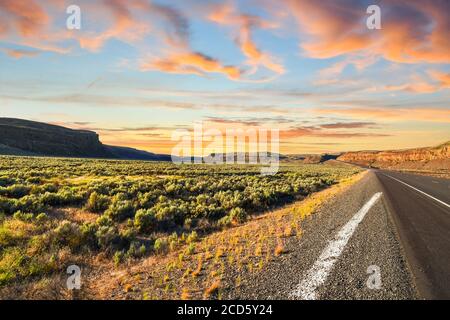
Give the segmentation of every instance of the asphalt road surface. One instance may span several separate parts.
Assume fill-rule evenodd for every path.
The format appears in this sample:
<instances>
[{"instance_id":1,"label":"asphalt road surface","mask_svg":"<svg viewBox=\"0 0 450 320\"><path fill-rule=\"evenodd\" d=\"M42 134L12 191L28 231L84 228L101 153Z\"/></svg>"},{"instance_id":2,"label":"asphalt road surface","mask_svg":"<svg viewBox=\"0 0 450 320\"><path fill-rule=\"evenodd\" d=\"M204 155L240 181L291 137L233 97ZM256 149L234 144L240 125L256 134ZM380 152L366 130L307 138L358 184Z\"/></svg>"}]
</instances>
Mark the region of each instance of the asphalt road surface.
<instances>
[{"instance_id":1,"label":"asphalt road surface","mask_svg":"<svg viewBox=\"0 0 450 320\"><path fill-rule=\"evenodd\" d=\"M417 286L423 298L450 299L450 180L392 172L379 171L375 173L386 191L384 195L388 198L401 241L404 247Z\"/></svg>"},{"instance_id":2,"label":"asphalt road surface","mask_svg":"<svg viewBox=\"0 0 450 320\"><path fill-rule=\"evenodd\" d=\"M365 177L333 200L302 223L303 235L301 239L289 238L285 244L288 253L270 263L263 273L243 275L241 287L230 286L224 293L224 298L241 299L450 299L450 180L405 174L390 171L370 170Z\"/></svg>"}]
</instances>

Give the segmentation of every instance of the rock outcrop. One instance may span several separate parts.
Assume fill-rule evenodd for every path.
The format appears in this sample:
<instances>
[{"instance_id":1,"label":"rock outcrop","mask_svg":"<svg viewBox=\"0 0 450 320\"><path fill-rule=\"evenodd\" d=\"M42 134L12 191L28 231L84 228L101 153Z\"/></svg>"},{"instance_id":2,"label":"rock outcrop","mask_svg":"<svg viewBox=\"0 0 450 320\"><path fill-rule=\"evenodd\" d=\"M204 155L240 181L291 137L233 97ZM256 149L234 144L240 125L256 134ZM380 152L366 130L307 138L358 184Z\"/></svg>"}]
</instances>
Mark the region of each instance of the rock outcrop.
<instances>
[{"instance_id":1,"label":"rock outcrop","mask_svg":"<svg viewBox=\"0 0 450 320\"><path fill-rule=\"evenodd\" d=\"M76 157L85 158L98 158L119 159L140 160L163 161L171 161L170 156L156 154L131 148L104 145L100 142L98 134L96 132L84 130L76 130L60 126L26 120L10 118L0 118L0 154L7 155L30 156Z\"/></svg>"},{"instance_id":2,"label":"rock outcrop","mask_svg":"<svg viewBox=\"0 0 450 320\"><path fill-rule=\"evenodd\" d=\"M341 155L338 160L369 167L395 169L428 170L450 170L450 141L436 147L417 148L413 149L382 151L368 151L348 152Z\"/></svg>"}]
</instances>

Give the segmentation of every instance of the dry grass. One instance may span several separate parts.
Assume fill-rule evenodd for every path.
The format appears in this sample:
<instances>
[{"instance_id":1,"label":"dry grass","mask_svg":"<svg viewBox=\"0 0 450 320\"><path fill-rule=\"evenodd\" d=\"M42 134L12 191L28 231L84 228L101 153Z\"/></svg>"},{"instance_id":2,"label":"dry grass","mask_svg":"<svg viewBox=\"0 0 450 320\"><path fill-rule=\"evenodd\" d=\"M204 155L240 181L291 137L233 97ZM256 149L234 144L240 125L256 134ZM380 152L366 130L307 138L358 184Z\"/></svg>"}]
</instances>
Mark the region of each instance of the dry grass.
<instances>
[{"instance_id":1,"label":"dry grass","mask_svg":"<svg viewBox=\"0 0 450 320\"><path fill-rule=\"evenodd\" d=\"M183 288L182 291L180 298L182 300L190 300L191 298L191 296L189 290L187 288Z\"/></svg>"},{"instance_id":2,"label":"dry grass","mask_svg":"<svg viewBox=\"0 0 450 320\"><path fill-rule=\"evenodd\" d=\"M211 297L212 295L216 295L220 289L221 283L220 279L217 279L205 290L204 294L204 298L207 299Z\"/></svg>"},{"instance_id":3,"label":"dry grass","mask_svg":"<svg viewBox=\"0 0 450 320\"><path fill-rule=\"evenodd\" d=\"M276 256L280 256L282 254L286 252L282 241L280 238L278 241L278 243L274 251L274 255Z\"/></svg>"},{"instance_id":4,"label":"dry grass","mask_svg":"<svg viewBox=\"0 0 450 320\"><path fill-rule=\"evenodd\" d=\"M151 257L142 262L126 268L128 283L132 283L134 290L125 294L120 290L115 290L116 285L114 277L104 280L109 282L108 287L116 291L118 298L129 298L140 299L150 291L153 299L220 299L220 288L227 285L226 276L230 270L240 275L232 279L232 285L240 286L246 272L251 273L263 272L265 266L275 259L279 259L282 254L287 254L283 243L287 237L301 238L302 234L301 223L315 212L327 201L335 196L360 179L365 173L361 173L323 191L314 194L302 200L278 210L263 215L242 225L209 235L200 240L196 243L195 252L190 255L183 254L186 250L187 244L183 246L165 256ZM133 279L132 274L143 274L143 279L139 282ZM111 291L104 291L105 296L99 296L93 293L96 298L109 298Z\"/></svg>"}]
</instances>

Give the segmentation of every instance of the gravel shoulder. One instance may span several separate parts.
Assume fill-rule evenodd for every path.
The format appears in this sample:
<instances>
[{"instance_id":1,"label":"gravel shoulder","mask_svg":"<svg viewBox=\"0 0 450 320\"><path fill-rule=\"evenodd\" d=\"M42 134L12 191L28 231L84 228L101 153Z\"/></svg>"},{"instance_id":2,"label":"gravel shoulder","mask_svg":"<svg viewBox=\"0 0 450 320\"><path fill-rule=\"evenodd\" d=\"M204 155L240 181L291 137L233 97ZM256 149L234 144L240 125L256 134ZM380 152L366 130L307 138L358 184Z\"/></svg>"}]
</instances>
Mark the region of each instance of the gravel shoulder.
<instances>
[{"instance_id":1,"label":"gravel shoulder","mask_svg":"<svg viewBox=\"0 0 450 320\"><path fill-rule=\"evenodd\" d=\"M335 264L326 281L317 291L319 299L415 299L419 297L406 262L384 195L369 211L350 239L342 254ZM289 239L285 243L286 253L279 258L270 262L261 273L253 274L241 274L242 280L240 287L230 286L223 292L223 299L293 299L291 294L296 288L307 270L312 266L328 243L337 233L374 194L383 190L375 174L369 171L361 180L330 201L313 215L303 221L302 226L303 235L300 239L294 237ZM369 289L366 283L369 278L368 267L374 265L380 268L381 284L381 289Z\"/></svg>"}]
</instances>

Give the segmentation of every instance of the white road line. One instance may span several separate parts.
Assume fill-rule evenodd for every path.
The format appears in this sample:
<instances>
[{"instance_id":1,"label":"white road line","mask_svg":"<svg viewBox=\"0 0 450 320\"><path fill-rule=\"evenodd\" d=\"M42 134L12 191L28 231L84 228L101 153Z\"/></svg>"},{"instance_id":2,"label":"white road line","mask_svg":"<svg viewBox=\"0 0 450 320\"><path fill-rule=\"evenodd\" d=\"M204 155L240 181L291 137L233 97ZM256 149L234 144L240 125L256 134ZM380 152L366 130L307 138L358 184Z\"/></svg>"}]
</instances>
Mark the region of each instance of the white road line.
<instances>
[{"instance_id":1,"label":"white road line","mask_svg":"<svg viewBox=\"0 0 450 320\"><path fill-rule=\"evenodd\" d=\"M313 266L305 274L302 280L297 287L291 294L291 297L306 300L315 300L317 297L316 289L325 283L326 280L335 263L338 259L357 227L371 208L382 195L382 193L380 192L373 195L373 196L342 228L336 236L334 240L330 241Z\"/></svg>"},{"instance_id":2,"label":"white road line","mask_svg":"<svg viewBox=\"0 0 450 320\"><path fill-rule=\"evenodd\" d=\"M436 201L440 203L449 208L450 208L450 205L428 194L406 183L400 180L389 175L387 175L383 173L383 175L384 175L401 183L413 189L418 192L423 194Z\"/></svg>"}]
</instances>

